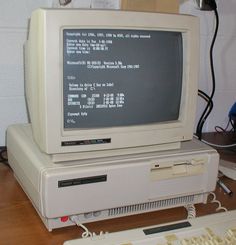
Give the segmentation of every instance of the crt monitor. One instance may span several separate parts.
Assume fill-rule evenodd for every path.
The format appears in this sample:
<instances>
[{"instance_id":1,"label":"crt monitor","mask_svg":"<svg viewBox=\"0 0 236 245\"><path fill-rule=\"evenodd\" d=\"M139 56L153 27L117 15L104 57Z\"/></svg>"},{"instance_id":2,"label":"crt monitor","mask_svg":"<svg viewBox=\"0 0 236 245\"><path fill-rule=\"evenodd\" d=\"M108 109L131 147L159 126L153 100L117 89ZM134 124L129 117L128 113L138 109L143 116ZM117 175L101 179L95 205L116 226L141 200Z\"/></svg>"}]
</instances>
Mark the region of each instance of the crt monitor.
<instances>
[{"instance_id":1,"label":"crt monitor","mask_svg":"<svg viewBox=\"0 0 236 245\"><path fill-rule=\"evenodd\" d=\"M180 142L192 139L195 116L199 51L199 24L197 18L192 16L138 12L106 10L49 9L37 9L31 16L28 39L25 46L26 68L26 93L29 112L35 141L43 152L57 156L66 155L69 159L74 153L79 158L87 158L96 156L100 154L106 156L120 154L130 154L134 152L146 152L161 149L179 148Z\"/></svg>"}]
</instances>

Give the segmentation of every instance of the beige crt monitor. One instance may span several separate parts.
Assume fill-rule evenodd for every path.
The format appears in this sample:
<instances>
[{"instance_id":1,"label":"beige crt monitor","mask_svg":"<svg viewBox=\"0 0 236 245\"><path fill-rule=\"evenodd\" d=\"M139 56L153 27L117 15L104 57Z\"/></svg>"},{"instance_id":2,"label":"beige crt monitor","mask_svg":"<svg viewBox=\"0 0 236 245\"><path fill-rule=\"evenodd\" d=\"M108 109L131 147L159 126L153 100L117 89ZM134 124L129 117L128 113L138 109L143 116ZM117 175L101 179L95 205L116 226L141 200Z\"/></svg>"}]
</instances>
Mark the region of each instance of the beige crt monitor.
<instances>
[{"instance_id":1,"label":"beige crt monitor","mask_svg":"<svg viewBox=\"0 0 236 245\"><path fill-rule=\"evenodd\" d=\"M199 53L199 26L198 19L192 16L137 12L101 10L55 9L40 9L33 12L30 22L29 35L25 46L26 68L26 92L27 100L34 138L41 150L53 157L53 161L125 154L154 151L158 148L162 150L180 147L180 142L190 140L193 134L196 106Z\"/></svg>"}]
</instances>

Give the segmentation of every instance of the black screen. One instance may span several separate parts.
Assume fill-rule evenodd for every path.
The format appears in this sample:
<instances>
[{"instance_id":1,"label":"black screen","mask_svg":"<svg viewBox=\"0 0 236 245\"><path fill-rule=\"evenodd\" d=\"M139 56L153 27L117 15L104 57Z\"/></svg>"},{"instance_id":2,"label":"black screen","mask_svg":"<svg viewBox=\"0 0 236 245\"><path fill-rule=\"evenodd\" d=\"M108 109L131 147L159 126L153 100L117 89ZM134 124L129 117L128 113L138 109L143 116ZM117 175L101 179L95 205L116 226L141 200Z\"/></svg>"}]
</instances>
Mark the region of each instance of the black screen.
<instances>
[{"instance_id":1,"label":"black screen","mask_svg":"<svg viewBox=\"0 0 236 245\"><path fill-rule=\"evenodd\" d=\"M64 107L64 128L78 128L76 129L136 125L148 124L166 121L178 120L179 115L182 86L183 60L183 51L182 34L178 32L137 30L83 29L63 29L63 85Z\"/></svg>"}]
</instances>

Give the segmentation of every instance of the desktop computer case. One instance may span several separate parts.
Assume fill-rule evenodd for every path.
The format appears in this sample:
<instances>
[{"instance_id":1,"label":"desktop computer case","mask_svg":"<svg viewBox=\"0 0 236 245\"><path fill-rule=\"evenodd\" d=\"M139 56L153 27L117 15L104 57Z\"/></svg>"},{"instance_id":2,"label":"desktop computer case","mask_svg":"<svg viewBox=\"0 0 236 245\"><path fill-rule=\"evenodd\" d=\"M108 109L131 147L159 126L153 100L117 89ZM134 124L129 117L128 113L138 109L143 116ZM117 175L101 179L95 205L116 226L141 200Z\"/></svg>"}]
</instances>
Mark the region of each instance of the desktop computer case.
<instances>
[{"instance_id":1,"label":"desktop computer case","mask_svg":"<svg viewBox=\"0 0 236 245\"><path fill-rule=\"evenodd\" d=\"M68 217L72 215L78 215L80 223L84 223L146 212L197 203L206 202L208 193L215 189L218 171L219 155L215 150L199 141L195 140L181 143L181 149L163 151L151 153L93 159L54 164L49 155L42 153L34 142L30 124L11 125L7 131L7 144L9 163L14 172L15 176L34 206L45 225L49 231L56 228L73 225Z\"/></svg>"}]
</instances>

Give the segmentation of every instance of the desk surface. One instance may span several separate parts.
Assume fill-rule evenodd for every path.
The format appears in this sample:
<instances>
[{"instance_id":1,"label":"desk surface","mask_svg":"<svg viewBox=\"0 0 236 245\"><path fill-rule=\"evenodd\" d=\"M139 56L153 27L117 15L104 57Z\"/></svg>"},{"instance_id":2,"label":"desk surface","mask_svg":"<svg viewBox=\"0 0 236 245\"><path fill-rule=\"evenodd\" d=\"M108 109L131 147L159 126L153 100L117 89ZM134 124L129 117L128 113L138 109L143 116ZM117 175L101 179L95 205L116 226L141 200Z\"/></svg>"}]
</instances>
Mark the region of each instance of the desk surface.
<instances>
[{"instance_id":1,"label":"desk surface","mask_svg":"<svg viewBox=\"0 0 236 245\"><path fill-rule=\"evenodd\" d=\"M75 226L57 229L50 232L46 229L31 203L15 179L10 168L1 163L0 164L0 245L13 245L17 244L24 245L32 244L35 245L62 245L65 240L79 238L81 234L81 229ZM87 224L88 229L95 232L104 231L111 232L134 228L142 226L154 225L172 221L180 220L186 218L186 212L184 208L180 207L167 210L159 211L110 220L101 221ZM220 200L223 206L229 209L236 209L236 182L224 177L222 179L235 194L232 196L226 195L221 188L217 187L215 191L218 200ZM214 213L217 206L216 204L210 203L211 197L209 197L208 204L200 204L196 205L197 215L198 216ZM236 163L236 154L229 152L230 153L220 152L224 159L235 161ZM208 139L213 139L214 142L223 142L213 137L218 137L217 134L205 137Z\"/></svg>"}]
</instances>

